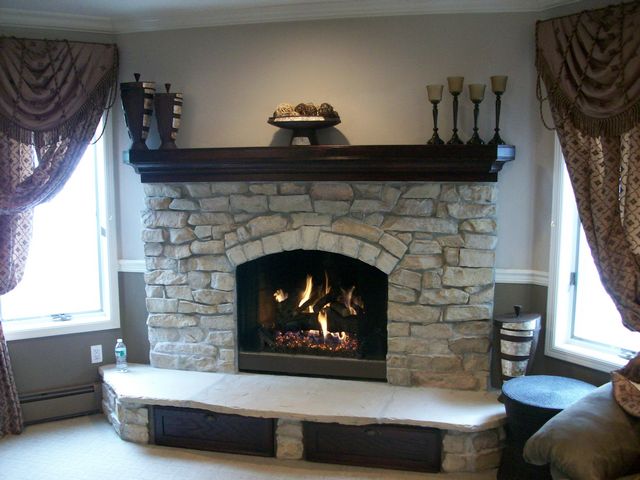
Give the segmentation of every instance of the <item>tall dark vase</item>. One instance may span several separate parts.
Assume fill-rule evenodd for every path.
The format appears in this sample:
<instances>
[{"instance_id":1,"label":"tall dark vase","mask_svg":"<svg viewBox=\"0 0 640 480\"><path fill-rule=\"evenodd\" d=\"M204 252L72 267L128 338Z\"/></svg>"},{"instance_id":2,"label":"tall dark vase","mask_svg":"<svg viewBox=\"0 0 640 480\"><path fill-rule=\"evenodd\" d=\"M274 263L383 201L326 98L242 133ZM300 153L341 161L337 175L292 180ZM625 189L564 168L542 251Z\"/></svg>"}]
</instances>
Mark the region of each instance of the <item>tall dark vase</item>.
<instances>
[{"instance_id":1,"label":"tall dark vase","mask_svg":"<svg viewBox=\"0 0 640 480\"><path fill-rule=\"evenodd\" d=\"M159 93L155 95L154 101L159 134L161 141L160 149L176 149L177 147L175 142L180 125L182 109L182 93L170 93L170 84L165 84L166 93Z\"/></svg>"},{"instance_id":2,"label":"tall dark vase","mask_svg":"<svg viewBox=\"0 0 640 480\"><path fill-rule=\"evenodd\" d=\"M140 74L134 74L136 82L126 82L120 84L122 104L129 135L132 141L131 150L149 150L145 142L148 136L153 110L153 99L155 91L155 82L139 82Z\"/></svg>"}]
</instances>

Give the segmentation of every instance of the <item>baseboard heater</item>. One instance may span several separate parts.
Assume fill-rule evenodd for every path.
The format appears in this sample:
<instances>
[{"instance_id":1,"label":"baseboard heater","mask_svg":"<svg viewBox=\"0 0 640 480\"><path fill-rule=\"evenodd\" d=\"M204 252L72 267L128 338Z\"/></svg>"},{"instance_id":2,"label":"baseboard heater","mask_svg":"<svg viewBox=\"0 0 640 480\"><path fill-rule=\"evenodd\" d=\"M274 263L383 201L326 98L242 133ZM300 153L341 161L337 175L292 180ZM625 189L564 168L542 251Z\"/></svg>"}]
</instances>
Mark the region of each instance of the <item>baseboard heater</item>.
<instances>
[{"instance_id":1,"label":"baseboard heater","mask_svg":"<svg viewBox=\"0 0 640 480\"><path fill-rule=\"evenodd\" d=\"M30 424L95 413L100 411L101 393L99 384L95 383L31 393L19 395L24 420L25 424Z\"/></svg>"}]
</instances>

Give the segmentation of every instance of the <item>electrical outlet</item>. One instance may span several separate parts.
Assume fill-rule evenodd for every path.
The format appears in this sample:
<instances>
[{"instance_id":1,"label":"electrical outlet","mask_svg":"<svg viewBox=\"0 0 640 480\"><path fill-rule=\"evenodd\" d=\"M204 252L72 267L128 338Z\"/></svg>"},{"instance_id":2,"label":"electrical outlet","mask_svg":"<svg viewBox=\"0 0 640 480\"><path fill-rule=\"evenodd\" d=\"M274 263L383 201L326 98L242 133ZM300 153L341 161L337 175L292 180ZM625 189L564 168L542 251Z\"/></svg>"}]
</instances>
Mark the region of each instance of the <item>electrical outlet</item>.
<instances>
[{"instance_id":1,"label":"electrical outlet","mask_svg":"<svg viewBox=\"0 0 640 480\"><path fill-rule=\"evenodd\" d=\"M90 347L91 351L91 364L100 363L103 361L102 346L103 345L93 345Z\"/></svg>"}]
</instances>

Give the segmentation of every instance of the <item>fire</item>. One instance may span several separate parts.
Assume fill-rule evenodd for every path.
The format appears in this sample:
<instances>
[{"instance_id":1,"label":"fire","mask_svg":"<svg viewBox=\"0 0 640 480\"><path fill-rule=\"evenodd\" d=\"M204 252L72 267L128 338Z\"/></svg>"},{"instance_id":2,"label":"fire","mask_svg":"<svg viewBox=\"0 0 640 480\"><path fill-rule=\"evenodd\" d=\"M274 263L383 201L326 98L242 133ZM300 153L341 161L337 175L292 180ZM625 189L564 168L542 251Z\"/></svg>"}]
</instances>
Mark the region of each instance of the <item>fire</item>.
<instances>
[{"instance_id":1,"label":"fire","mask_svg":"<svg viewBox=\"0 0 640 480\"><path fill-rule=\"evenodd\" d=\"M352 318L364 314L364 304L359 296L354 295L356 287L334 289L330 283L329 274L325 270L324 280L315 285L312 274L306 274L305 285L298 298L289 298L289 294L279 287L272 295L278 304L272 348L276 351L344 356L356 356L361 348L357 335L357 322ZM309 329L316 321L319 329Z\"/></svg>"},{"instance_id":2,"label":"fire","mask_svg":"<svg viewBox=\"0 0 640 480\"><path fill-rule=\"evenodd\" d=\"M326 338L328 334L328 330L327 326L328 322L328 317L325 309L324 309L319 312L318 317L318 321L320 325L322 331L323 337L325 337Z\"/></svg>"},{"instance_id":3,"label":"fire","mask_svg":"<svg viewBox=\"0 0 640 480\"><path fill-rule=\"evenodd\" d=\"M326 271L324 272L325 280L324 295L328 295L331 291L331 287L329 284L329 280L327 272Z\"/></svg>"},{"instance_id":4,"label":"fire","mask_svg":"<svg viewBox=\"0 0 640 480\"><path fill-rule=\"evenodd\" d=\"M277 302L280 303L284 301L288 298L288 294L281 289L277 289L275 293L273 295Z\"/></svg>"},{"instance_id":5,"label":"fire","mask_svg":"<svg viewBox=\"0 0 640 480\"><path fill-rule=\"evenodd\" d=\"M313 280L311 275L307 275L306 280L306 284L304 292L302 294L301 299L298 305L299 308L303 306L310 299L313 287ZM309 313L313 313L313 306L309 305L306 311Z\"/></svg>"},{"instance_id":6,"label":"fire","mask_svg":"<svg viewBox=\"0 0 640 480\"><path fill-rule=\"evenodd\" d=\"M353 286L347 290L341 289L342 295L342 300L344 305L347 309L351 315L357 315L357 310L353 307L352 302L353 293L355 289L355 286Z\"/></svg>"}]
</instances>

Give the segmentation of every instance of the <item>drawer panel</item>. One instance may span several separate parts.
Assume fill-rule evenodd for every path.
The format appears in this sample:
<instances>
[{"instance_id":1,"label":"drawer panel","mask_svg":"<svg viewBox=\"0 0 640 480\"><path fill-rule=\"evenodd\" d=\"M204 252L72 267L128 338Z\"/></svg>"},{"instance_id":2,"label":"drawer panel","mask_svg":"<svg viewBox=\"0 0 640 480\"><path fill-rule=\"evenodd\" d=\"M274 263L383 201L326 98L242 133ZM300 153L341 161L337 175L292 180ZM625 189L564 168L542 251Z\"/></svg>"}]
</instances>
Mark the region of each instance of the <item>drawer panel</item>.
<instances>
[{"instance_id":1,"label":"drawer panel","mask_svg":"<svg viewBox=\"0 0 640 480\"><path fill-rule=\"evenodd\" d=\"M357 426L323 423L305 422L303 426L305 454L306 460L322 462L432 472L439 472L441 465L441 432L437 429L397 425L373 425Z\"/></svg>"},{"instance_id":2,"label":"drawer panel","mask_svg":"<svg viewBox=\"0 0 640 480\"><path fill-rule=\"evenodd\" d=\"M154 438L156 444L205 450L265 456L274 456L275 452L274 432L275 428L274 419L255 418L236 415L222 414L204 410L155 406L154 411Z\"/></svg>"}]
</instances>

